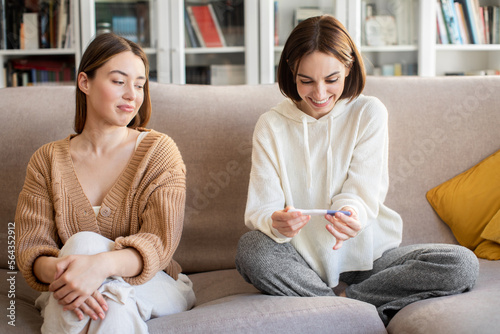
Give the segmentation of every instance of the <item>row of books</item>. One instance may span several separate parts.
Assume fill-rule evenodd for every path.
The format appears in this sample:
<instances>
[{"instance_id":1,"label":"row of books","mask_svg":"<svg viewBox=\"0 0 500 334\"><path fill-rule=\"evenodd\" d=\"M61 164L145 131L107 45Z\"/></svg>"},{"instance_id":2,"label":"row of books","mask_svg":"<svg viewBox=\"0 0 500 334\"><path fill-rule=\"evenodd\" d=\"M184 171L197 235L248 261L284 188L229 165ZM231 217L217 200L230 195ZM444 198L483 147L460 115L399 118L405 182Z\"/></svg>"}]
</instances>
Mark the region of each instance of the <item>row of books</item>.
<instances>
[{"instance_id":1,"label":"row of books","mask_svg":"<svg viewBox=\"0 0 500 334\"><path fill-rule=\"evenodd\" d=\"M377 76L414 76L418 75L418 65L415 63L395 63L393 64L387 64L380 66L382 67L377 67L373 68L373 72L372 75Z\"/></svg>"},{"instance_id":2,"label":"row of books","mask_svg":"<svg viewBox=\"0 0 500 334\"><path fill-rule=\"evenodd\" d=\"M236 85L245 83L245 66L243 65L221 64L223 65L197 66L186 66L186 83L191 84L223 85Z\"/></svg>"},{"instance_id":3,"label":"row of books","mask_svg":"<svg viewBox=\"0 0 500 334\"><path fill-rule=\"evenodd\" d=\"M441 44L500 44L500 6L479 6L479 0L437 0L437 42Z\"/></svg>"},{"instance_id":4,"label":"row of books","mask_svg":"<svg viewBox=\"0 0 500 334\"><path fill-rule=\"evenodd\" d=\"M3 69L4 81L7 87L58 84L74 84L75 80L75 69L74 60L70 57L66 57L63 59L52 59L41 57L27 57L29 58L17 59L11 59L5 63L5 65Z\"/></svg>"},{"instance_id":5,"label":"row of books","mask_svg":"<svg viewBox=\"0 0 500 334\"><path fill-rule=\"evenodd\" d=\"M185 5L185 35L186 47L219 47L244 45L244 15L243 2L230 0L221 2L214 2L206 4Z\"/></svg>"},{"instance_id":6,"label":"row of books","mask_svg":"<svg viewBox=\"0 0 500 334\"><path fill-rule=\"evenodd\" d=\"M404 45L414 45L418 43L418 35L419 33L418 26L419 0L392 1L385 7L377 7L378 4L372 0L364 0L361 2L362 36L362 45L373 46Z\"/></svg>"},{"instance_id":7,"label":"row of books","mask_svg":"<svg viewBox=\"0 0 500 334\"><path fill-rule=\"evenodd\" d=\"M491 69L489 70L483 70L469 71L449 72L444 72L445 76L484 76L488 75L489 76L496 75L500 75L500 70L497 70Z\"/></svg>"},{"instance_id":8,"label":"row of books","mask_svg":"<svg viewBox=\"0 0 500 334\"><path fill-rule=\"evenodd\" d=\"M13 0L0 0L0 49L30 49L53 48L70 48L72 41L71 37L72 35L72 13L71 6L74 1L66 0L41 0L37 1L29 0L25 1Z\"/></svg>"}]
</instances>

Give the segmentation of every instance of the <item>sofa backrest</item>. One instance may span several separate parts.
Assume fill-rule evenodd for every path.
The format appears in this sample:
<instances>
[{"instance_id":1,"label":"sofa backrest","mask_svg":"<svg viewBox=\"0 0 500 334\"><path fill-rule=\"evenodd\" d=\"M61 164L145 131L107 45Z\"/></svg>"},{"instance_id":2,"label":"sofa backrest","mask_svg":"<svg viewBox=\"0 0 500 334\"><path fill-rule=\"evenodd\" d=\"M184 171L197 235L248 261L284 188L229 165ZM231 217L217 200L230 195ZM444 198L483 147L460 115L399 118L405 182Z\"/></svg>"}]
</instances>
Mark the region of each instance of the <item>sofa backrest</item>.
<instances>
[{"instance_id":1,"label":"sofa backrest","mask_svg":"<svg viewBox=\"0 0 500 334\"><path fill-rule=\"evenodd\" d=\"M186 273L233 268L237 241L246 230L243 220L251 160L251 138L255 123L260 115L283 99L276 85L244 86L208 86L151 84L153 114L149 127L171 136L179 147L187 167L187 192L185 226L180 246L175 256ZM497 110L500 100L500 78L483 77L449 78L383 78L369 77L364 94L378 96L389 110L390 151L389 155L391 186L386 203L402 215L404 222L404 244L424 242L456 242L450 230L437 216L425 199L426 191L472 166L500 148L500 114ZM44 143L66 137L72 130L74 111L74 88L70 87L0 88L0 130L2 134L1 156L0 199L0 248L7 250L8 223L14 220L17 197L24 181L26 166L32 153ZM6 252L0 252L0 267L7 267Z\"/></svg>"},{"instance_id":2,"label":"sofa backrest","mask_svg":"<svg viewBox=\"0 0 500 334\"><path fill-rule=\"evenodd\" d=\"M235 251L239 237L247 231L244 222L244 215L251 162L251 143L254 126L259 116L283 99L276 85L246 86L202 86L158 85L152 87L154 112L151 119L151 128L166 132L177 144L187 167L187 194L184 229L180 245L175 257L186 272L207 271L211 270L233 268Z\"/></svg>"},{"instance_id":3,"label":"sofa backrest","mask_svg":"<svg viewBox=\"0 0 500 334\"><path fill-rule=\"evenodd\" d=\"M457 243L448 227L441 221L427 201L425 195L427 191L473 166L500 149L500 93L500 77L481 77L371 77L367 82L365 94L379 97L389 111L389 135L390 139L389 160L390 189L385 203L400 213L404 221L403 236L403 244L439 242Z\"/></svg>"}]
</instances>

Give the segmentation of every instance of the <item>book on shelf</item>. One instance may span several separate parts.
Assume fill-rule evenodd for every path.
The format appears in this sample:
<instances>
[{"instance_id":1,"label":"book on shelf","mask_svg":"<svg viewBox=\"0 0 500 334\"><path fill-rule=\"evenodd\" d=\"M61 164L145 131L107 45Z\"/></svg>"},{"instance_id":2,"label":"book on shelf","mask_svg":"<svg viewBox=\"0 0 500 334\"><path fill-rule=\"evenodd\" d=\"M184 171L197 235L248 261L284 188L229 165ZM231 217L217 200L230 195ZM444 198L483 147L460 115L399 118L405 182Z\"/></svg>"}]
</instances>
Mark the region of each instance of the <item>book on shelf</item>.
<instances>
[{"instance_id":1,"label":"book on shelf","mask_svg":"<svg viewBox=\"0 0 500 334\"><path fill-rule=\"evenodd\" d=\"M57 48L63 48L65 40L65 36L67 28L68 14L68 6L67 1L62 0L59 4L59 7L57 15L58 15L57 28Z\"/></svg>"},{"instance_id":2,"label":"book on shelf","mask_svg":"<svg viewBox=\"0 0 500 334\"><path fill-rule=\"evenodd\" d=\"M245 21L244 16L244 2L231 0L232 1L221 1L211 2L226 42L227 46L244 46L244 30L245 32L244 24Z\"/></svg>"},{"instance_id":3,"label":"book on shelf","mask_svg":"<svg viewBox=\"0 0 500 334\"><path fill-rule=\"evenodd\" d=\"M5 0L3 8L5 12L5 20L3 23L5 31L6 41L6 49L20 49L20 35L21 31L22 15L24 11L24 3L17 0Z\"/></svg>"},{"instance_id":4,"label":"book on shelf","mask_svg":"<svg viewBox=\"0 0 500 334\"><path fill-rule=\"evenodd\" d=\"M38 29L38 13L23 13L23 21L21 24L20 49L39 49L39 41L38 36L39 38Z\"/></svg>"},{"instance_id":5,"label":"book on shelf","mask_svg":"<svg viewBox=\"0 0 500 334\"><path fill-rule=\"evenodd\" d=\"M7 48L6 41L5 19L5 0L0 0L0 51L1 49L5 49Z\"/></svg>"},{"instance_id":6,"label":"book on shelf","mask_svg":"<svg viewBox=\"0 0 500 334\"><path fill-rule=\"evenodd\" d=\"M468 29L462 4L458 2L454 2L455 11L458 24L459 31L462 39L462 43L465 44L471 44L471 37Z\"/></svg>"},{"instance_id":7,"label":"book on shelf","mask_svg":"<svg viewBox=\"0 0 500 334\"><path fill-rule=\"evenodd\" d=\"M462 44L462 40L459 29L457 18L455 11L455 8L453 4L453 0L440 0L440 6L443 13L443 17L448 37L450 44Z\"/></svg>"},{"instance_id":8,"label":"book on shelf","mask_svg":"<svg viewBox=\"0 0 500 334\"><path fill-rule=\"evenodd\" d=\"M439 13L437 11L437 18L436 22L438 34L438 42L442 44L499 44L500 26L499 13L500 15L500 6L481 6L478 0L437 0L438 10L442 12L444 25L440 22ZM447 39L443 36L446 31Z\"/></svg>"},{"instance_id":9,"label":"book on shelf","mask_svg":"<svg viewBox=\"0 0 500 334\"><path fill-rule=\"evenodd\" d=\"M189 12L188 14L187 6L184 10L185 20L185 32L186 36L185 41L186 43L186 47L192 47L194 48L201 47L201 45L199 41L196 33L194 30L193 26L190 21Z\"/></svg>"},{"instance_id":10,"label":"book on shelf","mask_svg":"<svg viewBox=\"0 0 500 334\"><path fill-rule=\"evenodd\" d=\"M437 34L438 42L441 44L449 44L449 40L447 31L444 19L442 9L441 11L440 1L438 0L438 6L436 6L436 14Z\"/></svg>"},{"instance_id":11,"label":"book on shelf","mask_svg":"<svg viewBox=\"0 0 500 334\"><path fill-rule=\"evenodd\" d=\"M187 6L189 21L201 47L226 47L226 42L212 5L205 5Z\"/></svg>"}]
</instances>

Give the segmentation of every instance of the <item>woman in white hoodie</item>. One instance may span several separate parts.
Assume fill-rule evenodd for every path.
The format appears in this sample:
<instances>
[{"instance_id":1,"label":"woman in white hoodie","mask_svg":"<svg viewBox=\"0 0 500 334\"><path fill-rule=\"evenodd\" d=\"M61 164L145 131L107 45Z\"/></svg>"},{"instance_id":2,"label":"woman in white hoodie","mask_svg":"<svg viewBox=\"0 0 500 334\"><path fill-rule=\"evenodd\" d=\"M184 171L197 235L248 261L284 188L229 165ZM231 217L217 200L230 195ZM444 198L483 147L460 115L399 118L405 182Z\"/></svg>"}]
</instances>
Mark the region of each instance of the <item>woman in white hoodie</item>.
<instances>
[{"instance_id":1,"label":"woman in white hoodie","mask_svg":"<svg viewBox=\"0 0 500 334\"><path fill-rule=\"evenodd\" d=\"M388 190L388 112L378 98L361 95L365 82L365 73L362 59L353 41L341 23L331 16L325 15L304 20L293 30L284 47L278 69L279 90L288 98L261 116L256 125L253 140L252 165L245 218L246 225L253 231L244 235L239 242L236 260L237 269L244 278L266 294L294 296L335 296L333 289L341 280L350 286L338 295L368 302L376 306L381 318L386 325L394 314L405 305L424 298L460 293L472 288L478 275L478 260L467 248L453 245L417 245L401 247L402 221L398 214L383 204ZM318 215L304 214L296 209L342 210L340 212Z\"/></svg>"}]
</instances>

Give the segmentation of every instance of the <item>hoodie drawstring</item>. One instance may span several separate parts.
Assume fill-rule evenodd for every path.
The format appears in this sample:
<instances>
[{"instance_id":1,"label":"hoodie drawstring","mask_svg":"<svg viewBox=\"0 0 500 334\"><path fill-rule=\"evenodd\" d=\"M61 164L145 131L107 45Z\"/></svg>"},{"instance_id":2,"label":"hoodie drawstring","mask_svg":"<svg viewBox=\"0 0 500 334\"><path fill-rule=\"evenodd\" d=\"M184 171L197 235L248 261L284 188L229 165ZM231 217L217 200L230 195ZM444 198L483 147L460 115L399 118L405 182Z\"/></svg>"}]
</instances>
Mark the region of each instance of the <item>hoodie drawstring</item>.
<instances>
[{"instance_id":1,"label":"hoodie drawstring","mask_svg":"<svg viewBox=\"0 0 500 334\"><path fill-rule=\"evenodd\" d=\"M312 171L310 155L309 141L308 132L307 118L305 116L303 117L302 118L303 129L304 141L304 154L306 161L307 184L307 188L310 189L312 188Z\"/></svg>"},{"instance_id":2,"label":"hoodie drawstring","mask_svg":"<svg viewBox=\"0 0 500 334\"><path fill-rule=\"evenodd\" d=\"M332 117L328 117L328 133L327 140L328 138L327 144L328 142L327 151L327 160L326 164L327 174L327 183L329 191L329 196L332 196L333 192L332 177L333 160L332 162L333 151L332 153L333 148L331 141L333 130L333 121Z\"/></svg>"},{"instance_id":3,"label":"hoodie drawstring","mask_svg":"<svg viewBox=\"0 0 500 334\"><path fill-rule=\"evenodd\" d=\"M326 181L329 189L329 194L332 194L333 189L332 180L333 153L332 142L331 144L333 129L333 118L328 116L327 135L327 142L326 163L327 177ZM303 127L304 145L304 156L306 165L307 181L307 188L310 189L312 188L312 170L310 152L308 130L307 116L306 118L305 116L301 118Z\"/></svg>"}]
</instances>

